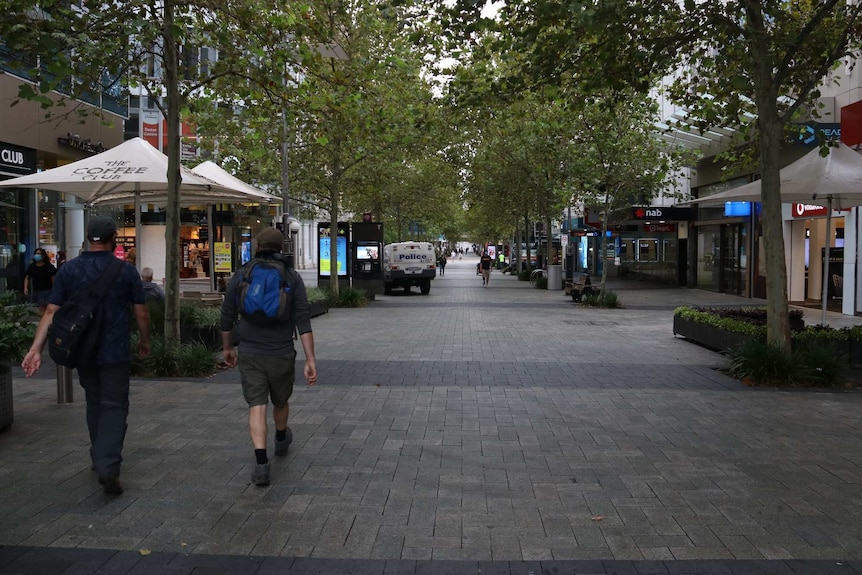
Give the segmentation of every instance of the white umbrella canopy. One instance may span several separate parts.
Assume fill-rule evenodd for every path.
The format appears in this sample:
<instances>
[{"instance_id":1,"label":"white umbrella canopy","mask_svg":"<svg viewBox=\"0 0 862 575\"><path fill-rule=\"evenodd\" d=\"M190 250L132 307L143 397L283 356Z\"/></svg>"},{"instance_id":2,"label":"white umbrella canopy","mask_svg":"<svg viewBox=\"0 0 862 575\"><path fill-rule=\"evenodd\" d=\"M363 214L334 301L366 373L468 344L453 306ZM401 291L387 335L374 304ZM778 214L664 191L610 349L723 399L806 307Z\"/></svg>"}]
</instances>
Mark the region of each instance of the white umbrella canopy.
<instances>
[{"instance_id":1,"label":"white umbrella canopy","mask_svg":"<svg viewBox=\"0 0 862 575\"><path fill-rule=\"evenodd\" d=\"M825 205L831 197L833 209L842 209L862 205L862 155L842 143L838 146L831 148L828 156L821 157L818 147L780 171L781 203L808 203ZM761 180L722 192L685 202L680 205L713 205L731 201L761 202Z\"/></svg>"},{"instance_id":2,"label":"white umbrella canopy","mask_svg":"<svg viewBox=\"0 0 862 575\"><path fill-rule=\"evenodd\" d=\"M194 167L191 171L196 174L207 178L221 185L248 195L248 201L255 201L260 203L271 202L276 199L276 197L256 187L250 185L231 174L215 163L211 161L206 161Z\"/></svg>"},{"instance_id":3,"label":"white umbrella canopy","mask_svg":"<svg viewBox=\"0 0 862 575\"><path fill-rule=\"evenodd\" d=\"M841 209L862 206L862 155L840 142L837 146L830 148L830 153L824 157L820 155L820 149L816 148L798 160L780 170L780 195L782 203L808 203L827 207L825 261L829 262L830 245L828 239L831 235L831 221L833 209ZM732 201L761 202L761 180L722 192L685 202L681 205L714 205ZM827 269L825 266L822 273L821 312L821 322L826 323L828 283Z\"/></svg>"},{"instance_id":4,"label":"white umbrella canopy","mask_svg":"<svg viewBox=\"0 0 862 575\"><path fill-rule=\"evenodd\" d=\"M135 200L136 194L142 202L162 203L166 201L168 157L141 138L134 138L104 152L69 164L37 173L0 182L0 188L37 188L67 193L76 196L87 205L127 203ZM181 167L180 193L182 202L187 204L193 201L199 203L247 201L244 193L213 181L194 173L187 168Z\"/></svg>"}]
</instances>

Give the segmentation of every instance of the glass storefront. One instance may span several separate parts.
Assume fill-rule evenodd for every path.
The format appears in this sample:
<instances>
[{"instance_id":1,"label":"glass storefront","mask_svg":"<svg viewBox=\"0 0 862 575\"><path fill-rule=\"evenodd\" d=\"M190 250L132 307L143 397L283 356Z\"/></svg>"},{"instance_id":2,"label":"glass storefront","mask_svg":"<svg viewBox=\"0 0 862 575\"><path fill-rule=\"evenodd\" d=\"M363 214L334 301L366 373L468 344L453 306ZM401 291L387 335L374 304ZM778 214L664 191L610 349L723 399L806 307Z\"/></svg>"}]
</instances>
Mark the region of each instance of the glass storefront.
<instances>
[{"instance_id":1,"label":"glass storefront","mask_svg":"<svg viewBox=\"0 0 862 575\"><path fill-rule=\"evenodd\" d=\"M675 237L666 237L661 235L640 237L623 235L619 241L620 264L624 275L647 280L675 284L677 280L678 252L679 240Z\"/></svg>"},{"instance_id":2,"label":"glass storefront","mask_svg":"<svg viewBox=\"0 0 862 575\"><path fill-rule=\"evenodd\" d=\"M750 288L749 283L748 255L749 243L748 225L743 223L701 225L698 227L697 246L696 279L698 288L723 293L748 296Z\"/></svg>"}]
</instances>

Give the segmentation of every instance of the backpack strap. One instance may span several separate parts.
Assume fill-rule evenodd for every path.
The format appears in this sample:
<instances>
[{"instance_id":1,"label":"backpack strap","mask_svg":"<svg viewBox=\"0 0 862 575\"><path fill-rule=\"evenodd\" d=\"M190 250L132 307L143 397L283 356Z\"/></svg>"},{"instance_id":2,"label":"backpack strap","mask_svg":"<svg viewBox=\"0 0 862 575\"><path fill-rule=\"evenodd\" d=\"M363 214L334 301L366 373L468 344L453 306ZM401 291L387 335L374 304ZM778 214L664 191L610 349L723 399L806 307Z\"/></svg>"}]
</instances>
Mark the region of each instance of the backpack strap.
<instances>
[{"instance_id":1,"label":"backpack strap","mask_svg":"<svg viewBox=\"0 0 862 575\"><path fill-rule=\"evenodd\" d=\"M89 288L90 293L101 298L105 296L108 290L112 285L125 264L125 262L117 258L112 256L112 260L106 267L95 282Z\"/></svg>"}]
</instances>

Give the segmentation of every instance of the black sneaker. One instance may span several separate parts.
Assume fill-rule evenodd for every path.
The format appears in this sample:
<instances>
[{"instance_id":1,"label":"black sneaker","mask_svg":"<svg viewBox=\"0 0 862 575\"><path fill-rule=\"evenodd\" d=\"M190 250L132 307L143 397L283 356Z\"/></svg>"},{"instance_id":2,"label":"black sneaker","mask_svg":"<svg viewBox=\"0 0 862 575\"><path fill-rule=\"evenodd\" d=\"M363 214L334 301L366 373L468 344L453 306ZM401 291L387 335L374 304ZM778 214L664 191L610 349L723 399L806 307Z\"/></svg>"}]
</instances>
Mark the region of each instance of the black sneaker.
<instances>
[{"instance_id":1,"label":"black sneaker","mask_svg":"<svg viewBox=\"0 0 862 575\"><path fill-rule=\"evenodd\" d=\"M256 464L252 474L252 482L257 486L268 486L270 483L270 463L264 464Z\"/></svg>"},{"instance_id":2,"label":"black sneaker","mask_svg":"<svg viewBox=\"0 0 862 575\"><path fill-rule=\"evenodd\" d=\"M109 476L107 477L99 477L99 482L103 487L104 493L111 495L118 495L123 493L123 489L119 481L118 476Z\"/></svg>"},{"instance_id":3,"label":"black sneaker","mask_svg":"<svg viewBox=\"0 0 862 575\"><path fill-rule=\"evenodd\" d=\"M275 446L274 451L275 456L285 456L288 454L289 446L292 442L293 438L292 432L289 426L286 429L286 435L285 440L280 442L276 439L274 443Z\"/></svg>"}]
</instances>

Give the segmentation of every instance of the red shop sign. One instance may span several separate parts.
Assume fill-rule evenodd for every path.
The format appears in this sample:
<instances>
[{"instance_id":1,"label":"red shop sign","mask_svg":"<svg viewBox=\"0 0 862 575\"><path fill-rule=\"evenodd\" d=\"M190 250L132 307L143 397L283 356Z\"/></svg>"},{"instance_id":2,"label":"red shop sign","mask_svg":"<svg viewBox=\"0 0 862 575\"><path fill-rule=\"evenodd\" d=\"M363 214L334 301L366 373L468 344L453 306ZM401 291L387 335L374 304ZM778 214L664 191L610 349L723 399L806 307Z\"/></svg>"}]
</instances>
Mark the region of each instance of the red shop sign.
<instances>
[{"instance_id":1,"label":"red shop sign","mask_svg":"<svg viewBox=\"0 0 862 575\"><path fill-rule=\"evenodd\" d=\"M792 214L794 218L806 218L814 216L827 216L827 208L823 206L809 204L795 203L792 206Z\"/></svg>"},{"instance_id":2,"label":"red shop sign","mask_svg":"<svg viewBox=\"0 0 862 575\"><path fill-rule=\"evenodd\" d=\"M676 224L660 223L658 224L644 224L643 231L649 233L657 233L676 232Z\"/></svg>"}]
</instances>

